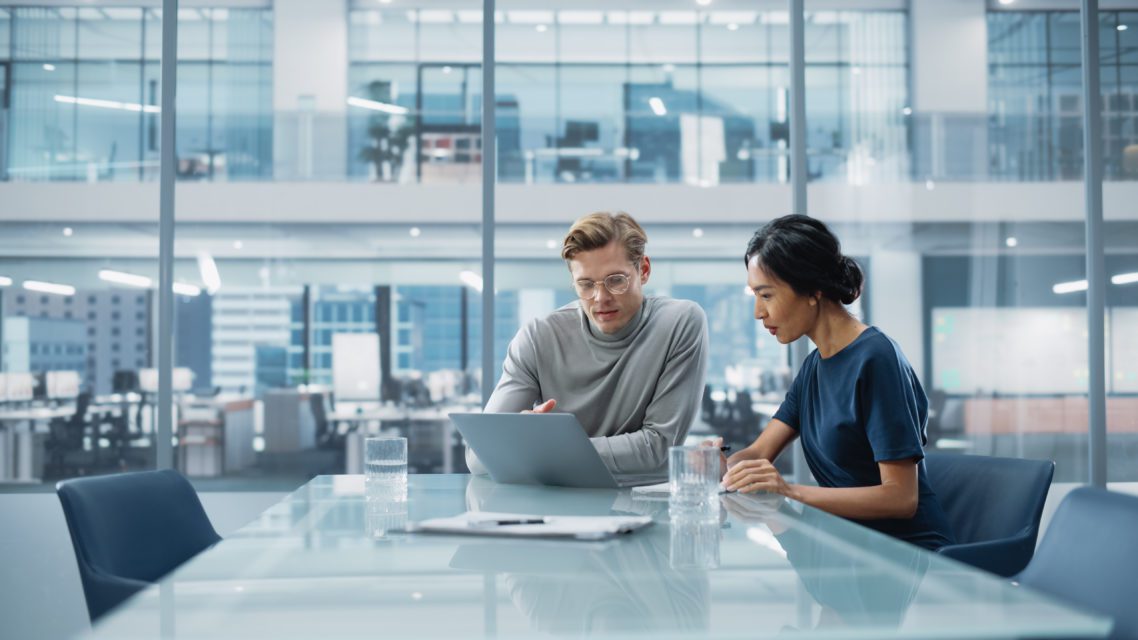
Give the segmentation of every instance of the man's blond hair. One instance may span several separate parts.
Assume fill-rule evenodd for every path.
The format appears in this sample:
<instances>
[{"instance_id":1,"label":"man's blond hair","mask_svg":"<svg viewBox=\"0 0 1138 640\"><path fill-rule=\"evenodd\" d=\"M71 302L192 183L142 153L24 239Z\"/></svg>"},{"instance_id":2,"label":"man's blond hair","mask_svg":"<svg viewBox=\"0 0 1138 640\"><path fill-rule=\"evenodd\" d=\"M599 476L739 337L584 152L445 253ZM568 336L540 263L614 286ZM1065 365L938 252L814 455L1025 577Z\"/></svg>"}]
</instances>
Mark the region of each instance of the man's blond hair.
<instances>
[{"instance_id":1,"label":"man's blond hair","mask_svg":"<svg viewBox=\"0 0 1138 640\"><path fill-rule=\"evenodd\" d=\"M647 238L643 228L626 212L597 212L582 217L575 222L564 239L561 254L566 261L572 260L578 253L602 248L617 240L624 248L630 261L637 264L644 257Z\"/></svg>"}]
</instances>

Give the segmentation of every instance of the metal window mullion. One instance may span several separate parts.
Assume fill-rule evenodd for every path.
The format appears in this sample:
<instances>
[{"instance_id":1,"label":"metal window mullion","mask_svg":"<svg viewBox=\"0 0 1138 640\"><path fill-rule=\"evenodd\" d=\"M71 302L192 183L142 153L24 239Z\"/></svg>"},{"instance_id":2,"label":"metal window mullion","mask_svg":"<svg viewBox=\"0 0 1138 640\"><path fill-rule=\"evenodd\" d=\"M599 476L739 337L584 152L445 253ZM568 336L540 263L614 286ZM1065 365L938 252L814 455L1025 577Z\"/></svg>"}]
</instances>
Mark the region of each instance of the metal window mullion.
<instances>
[{"instance_id":1,"label":"metal window mullion","mask_svg":"<svg viewBox=\"0 0 1138 640\"><path fill-rule=\"evenodd\" d=\"M807 176L805 108L804 0L788 0L791 32L790 69L790 155L792 194L792 213L808 216L807 199Z\"/></svg>"},{"instance_id":2,"label":"metal window mullion","mask_svg":"<svg viewBox=\"0 0 1138 640\"><path fill-rule=\"evenodd\" d=\"M792 187L792 209L793 214L808 215L807 199L805 101L805 49L804 0L788 0L791 42L789 66L790 76L790 107L788 115L790 124L790 176ZM791 345L790 362L793 373L796 377L809 351L809 344L806 338L800 338ZM806 483L810 477L801 444L797 442L793 449L794 471L794 482Z\"/></svg>"},{"instance_id":3,"label":"metal window mullion","mask_svg":"<svg viewBox=\"0 0 1138 640\"><path fill-rule=\"evenodd\" d=\"M496 169L495 118L496 112L495 85L495 0L483 0L482 112L482 268L483 288L482 295L481 360L482 382L481 387L483 406L487 403L494 386L494 295L495 195Z\"/></svg>"},{"instance_id":4,"label":"metal window mullion","mask_svg":"<svg viewBox=\"0 0 1138 640\"><path fill-rule=\"evenodd\" d=\"M1080 13L1083 72L1084 177L1086 230L1086 260L1088 337L1089 463L1089 484L1105 489L1107 474L1106 441L1105 359L1105 295L1106 283L1103 230L1102 157L1102 110L1100 85L1098 0L1082 0Z\"/></svg>"},{"instance_id":5,"label":"metal window mullion","mask_svg":"<svg viewBox=\"0 0 1138 640\"><path fill-rule=\"evenodd\" d=\"M160 151L159 292L158 380L156 468L164 469L173 467L172 444L172 376L174 295L172 290L173 278L175 208L174 196L176 159L175 148L176 59L177 43L178 0L163 0L161 76L161 146Z\"/></svg>"}]
</instances>

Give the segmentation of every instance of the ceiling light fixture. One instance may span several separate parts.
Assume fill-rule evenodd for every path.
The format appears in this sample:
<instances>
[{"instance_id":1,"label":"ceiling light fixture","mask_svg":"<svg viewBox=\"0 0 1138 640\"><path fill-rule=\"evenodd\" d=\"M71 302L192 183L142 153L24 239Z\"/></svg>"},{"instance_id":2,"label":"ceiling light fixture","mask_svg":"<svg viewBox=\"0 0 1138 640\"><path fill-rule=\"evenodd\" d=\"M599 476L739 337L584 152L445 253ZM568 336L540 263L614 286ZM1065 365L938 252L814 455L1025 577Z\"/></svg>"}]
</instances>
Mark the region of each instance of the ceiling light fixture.
<instances>
[{"instance_id":1,"label":"ceiling light fixture","mask_svg":"<svg viewBox=\"0 0 1138 640\"><path fill-rule=\"evenodd\" d=\"M105 269L98 272L99 279L107 282L141 288L148 288L152 285L152 281L149 277L113 270Z\"/></svg>"},{"instance_id":2,"label":"ceiling light fixture","mask_svg":"<svg viewBox=\"0 0 1138 640\"><path fill-rule=\"evenodd\" d=\"M54 95L54 101L61 103L92 107L123 110L135 112L160 113L160 107L155 105L145 105L106 100L85 98L62 95Z\"/></svg>"},{"instance_id":3,"label":"ceiling light fixture","mask_svg":"<svg viewBox=\"0 0 1138 640\"><path fill-rule=\"evenodd\" d=\"M201 294L201 289L198 287L190 284L175 282L172 286L172 290L177 294L187 296L195 297Z\"/></svg>"},{"instance_id":4,"label":"ceiling light fixture","mask_svg":"<svg viewBox=\"0 0 1138 640\"><path fill-rule=\"evenodd\" d=\"M364 99L352 96L347 98L346 103L352 106L397 115L405 115L410 112L408 108L387 103Z\"/></svg>"},{"instance_id":5,"label":"ceiling light fixture","mask_svg":"<svg viewBox=\"0 0 1138 640\"><path fill-rule=\"evenodd\" d=\"M215 261L211 255L205 251L199 254L197 259L201 278L207 289L210 294L214 294L220 289L222 285L219 272Z\"/></svg>"},{"instance_id":6,"label":"ceiling light fixture","mask_svg":"<svg viewBox=\"0 0 1138 640\"><path fill-rule=\"evenodd\" d=\"M470 270L464 270L460 272L459 277L460 281L479 292L483 292L483 281L482 277Z\"/></svg>"},{"instance_id":7,"label":"ceiling light fixture","mask_svg":"<svg viewBox=\"0 0 1138 640\"><path fill-rule=\"evenodd\" d=\"M23 282L23 288L27 290L66 296L73 296L77 290L73 286L42 281L28 280Z\"/></svg>"},{"instance_id":8,"label":"ceiling light fixture","mask_svg":"<svg viewBox=\"0 0 1138 640\"><path fill-rule=\"evenodd\" d=\"M1058 283L1052 287L1053 293L1058 294L1074 293L1075 292L1086 291L1088 287L1088 283L1086 279L1082 280Z\"/></svg>"}]
</instances>

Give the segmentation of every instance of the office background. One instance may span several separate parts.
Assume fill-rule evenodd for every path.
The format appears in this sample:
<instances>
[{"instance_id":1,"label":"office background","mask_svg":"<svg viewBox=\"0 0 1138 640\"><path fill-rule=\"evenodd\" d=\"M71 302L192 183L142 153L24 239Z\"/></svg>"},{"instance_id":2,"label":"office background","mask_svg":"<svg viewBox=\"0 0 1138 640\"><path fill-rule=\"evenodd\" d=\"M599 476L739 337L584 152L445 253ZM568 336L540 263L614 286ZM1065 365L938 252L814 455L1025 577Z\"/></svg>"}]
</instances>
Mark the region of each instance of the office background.
<instances>
[{"instance_id":1,"label":"office background","mask_svg":"<svg viewBox=\"0 0 1138 640\"><path fill-rule=\"evenodd\" d=\"M274 389L331 388L335 333L378 333L384 397L398 407L468 401L481 379L481 3L473 0L183 1L179 12L175 280L183 286L175 302L175 365L193 374L178 398L211 397L252 412ZM1078 3L1059 0L806 0L806 129L809 212L830 224L867 272L867 293L853 310L898 340L930 394L932 446L948 450L1057 460L1056 482L1084 483L1089 473L1081 74ZM622 2L499 2L495 48L497 141L494 360L499 367L508 341L522 324L573 299L558 247L569 222L590 211L626 209L646 225L654 268L648 292L696 300L707 312L712 338L703 426L741 436L758 432L742 398L778 400L791 374L790 352L756 330L740 254L755 227L790 210L789 21L784 2L629 0ZM96 399L138 389L130 374L157 367L161 9L159 2L4 2L0 6L0 367L4 374L76 371L81 390ZM1117 484L1138 478L1138 138L1138 2L1103 2L1100 20L1107 310L1108 479ZM89 432L78 448L111 454L53 466L51 442L34 440L33 469L10 469L0 492L46 491L61 476L155 467L152 422L144 390L123 432ZM298 455L273 455L260 424L244 460L213 466L189 457L199 487L258 497L307 478L317 463ZM151 279L145 287L99 276L107 270Z\"/></svg>"}]
</instances>

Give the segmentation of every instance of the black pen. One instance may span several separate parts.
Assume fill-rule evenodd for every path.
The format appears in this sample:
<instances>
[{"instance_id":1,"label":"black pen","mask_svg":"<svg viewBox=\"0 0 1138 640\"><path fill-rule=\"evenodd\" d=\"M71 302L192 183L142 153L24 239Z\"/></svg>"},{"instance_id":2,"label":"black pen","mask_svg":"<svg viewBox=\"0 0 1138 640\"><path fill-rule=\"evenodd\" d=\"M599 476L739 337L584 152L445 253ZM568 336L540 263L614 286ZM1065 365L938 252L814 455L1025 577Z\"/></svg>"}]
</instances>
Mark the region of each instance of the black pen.
<instances>
[{"instance_id":1,"label":"black pen","mask_svg":"<svg viewBox=\"0 0 1138 640\"><path fill-rule=\"evenodd\" d=\"M719 447L720 452L727 452L731 450L731 445L724 445Z\"/></svg>"},{"instance_id":2,"label":"black pen","mask_svg":"<svg viewBox=\"0 0 1138 640\"><path fill-rule=\"evenodd\" d=\"M481 520L469 522L469 526L479 527L482 526L504 526L513 525L536 524L546 524L546 518L526 518L524 519L496 520Z\"/></svg>"}]
</instances>

